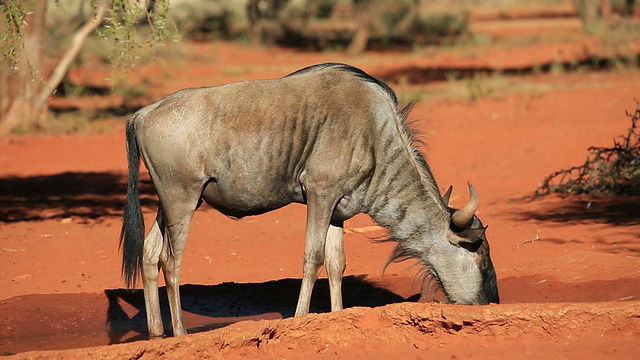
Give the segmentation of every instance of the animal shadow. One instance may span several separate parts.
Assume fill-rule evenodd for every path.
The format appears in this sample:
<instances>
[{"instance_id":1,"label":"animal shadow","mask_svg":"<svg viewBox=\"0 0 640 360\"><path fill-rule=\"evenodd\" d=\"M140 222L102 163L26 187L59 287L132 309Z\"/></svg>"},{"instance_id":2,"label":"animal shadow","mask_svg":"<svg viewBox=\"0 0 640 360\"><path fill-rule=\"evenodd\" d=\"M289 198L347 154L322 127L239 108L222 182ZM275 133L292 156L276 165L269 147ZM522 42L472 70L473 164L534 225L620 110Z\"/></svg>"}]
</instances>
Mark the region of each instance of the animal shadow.
<instances>
[{"instance_id":1,"label":"animal shadow","mask_svg":"<svg viewBox=\"0 0 640 360\"><path fill-rule=\"evenodd\" d=\"M268 319L293 317L302 279L284 279L260 283L225 283L217 285L197 285L187 284L180 287L184 321L189 333L194 333L223 327L242 320ZM107 315L107 329L111 344L147 339L148 335L143 290L112 289L105 291L109 304ZM365 279L365 276L346 276L343 281L343 302L345 308L357 306L372 307L407 301L418 301L421 295L417 294L406 299ZM310 313L321 313L330 312L329 288L327 279L319 279L315 284L310 307ZM161 311L166 334L172 334L169 307L165 287L160 287ZM138 312L130 317L124 309L134 307Z\"/></svg>"},{"instance_id":2,"label":"animal shadow","mask_svg":"<svg viewBox=\"0 0 640 360\"><path fill-rule=\"evenodd\" d=\"M540 221L554 222L564 224L568 222L594 222L613 225L636 225L640 224L640 196L595 196L588 198L579 198L575 197L559 198L553 198L543 201L538 202L536 207L531 210L521 212L515 215L517 219L534 219Z\"/></svg>"},{"instance_id":3,"label":"animal shadow","mask_svg":"<svg viewBox=\"0 0 640 360\"><path fill-rule=\"evenodd\" d=\"M73 216L85 220L92 219L97 220L111 216L121 216L123 203L126 192L126 176L121 174L109 172L66 172L61 174L21 177L0 177L0 222L8 223L26 221L37 221L54 218L60 219ZM140 184L141 202L143 206L157 207L157 200L154 186L148 178L142 177Z\"/></svg>"}]
</instances>

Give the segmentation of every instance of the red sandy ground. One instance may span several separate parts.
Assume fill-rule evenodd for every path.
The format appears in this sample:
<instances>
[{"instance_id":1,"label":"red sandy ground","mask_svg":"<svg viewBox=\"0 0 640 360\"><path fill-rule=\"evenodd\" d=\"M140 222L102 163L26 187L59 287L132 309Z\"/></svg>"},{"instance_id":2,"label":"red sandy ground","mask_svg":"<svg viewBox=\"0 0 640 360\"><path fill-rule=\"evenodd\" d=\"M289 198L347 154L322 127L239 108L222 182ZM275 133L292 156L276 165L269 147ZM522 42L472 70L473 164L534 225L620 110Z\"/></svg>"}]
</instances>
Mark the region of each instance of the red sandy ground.
<instances>
[{"instance_id":1,"label":"red sandy ground","mask_svg":"<svg viewBox=\"0 0 640 360\"><path fill-rule=\"evenodd\" d=\"M454 185L453 206L460 206L467 200L466 183L470 179L482 198L479 215L487 225L493 260L497 271L502 304L476 307L433 304L420 299L410 263L392 264L381 274L393 244L376 244L369 239L381 234L367 216L360 215L346 223L347 280L344 287L346 310L329 314L326 281L320 280L314 292L313 315L292 319L302 269L304 206L293 205L265 215L233 221L206 207L195 213L181 275L183 286L184 313L191 336L144 341L145 328L140 293L123 291L118 244L121 205L125 194L126 169L122 121L114 122L113 129L101 135L28 136L0 139L0 189L3 199L0 228L0 354L18 353L17 358L173 358L182 357L239 358L413 358L547 358L636 358L640 348L640 220L638 198L549 197L529 202L523 201L551 171L583 163L589 146L608 146L631 125L624 112L635 110L635 99L640 98L640 84L637 71L566 74L537 74L485 81L493 93L471 102L458 95L465 82L420 83L418 68L486 66L519 67L528 62L538 64L598 47L588 42L489 49L478 48L413 54L371 53L355 57L334 53L312 54L280 49L258 49L224 43L186 44L166 64L141 67L130 75L131 82L146 83L150 101L187 86L211 85L243 79L280 76L307 65L327 61L346 61L385 79L406 99L420 90L424 95L413 113L428 144L426 155L440 186ZM106 72L79 69L71 75L86 82L102 81ZM145 218L148 225L153 218L155 205L152 190L145 186ZM98 101L120 105L119 98L78 101L79 106L102 106Z\"/></svg>"}]
</instances>

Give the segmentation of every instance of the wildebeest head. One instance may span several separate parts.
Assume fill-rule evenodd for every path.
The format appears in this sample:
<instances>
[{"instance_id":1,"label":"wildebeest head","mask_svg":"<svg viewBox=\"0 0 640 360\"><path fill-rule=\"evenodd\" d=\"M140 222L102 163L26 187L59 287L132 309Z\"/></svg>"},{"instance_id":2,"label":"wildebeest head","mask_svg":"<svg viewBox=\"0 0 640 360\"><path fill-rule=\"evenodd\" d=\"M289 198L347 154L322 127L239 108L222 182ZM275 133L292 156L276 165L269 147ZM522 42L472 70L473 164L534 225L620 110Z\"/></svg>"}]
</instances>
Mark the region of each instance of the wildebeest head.
<instances>
[{"instance_id":1,"label":"wildebeest head","mask_svg":"<svg viewBox=\"0 0 640 360\"><path fill-rule=\"evenodd\" d=\"M489 246L486 236L486 228L475 214L480 200L473 187L469 184L470 201L460 210L448 207L452 187L444 194L443 199L449 210L450 216L450 225L446 235L448 243L440 244L434 249L435 253L431 253L422 262L428 264L429 275L433 277L445 294L448 302L459 304L478 304L499 303L499 298L495 271L490 257Z\"/></svg>"}]
</instances>

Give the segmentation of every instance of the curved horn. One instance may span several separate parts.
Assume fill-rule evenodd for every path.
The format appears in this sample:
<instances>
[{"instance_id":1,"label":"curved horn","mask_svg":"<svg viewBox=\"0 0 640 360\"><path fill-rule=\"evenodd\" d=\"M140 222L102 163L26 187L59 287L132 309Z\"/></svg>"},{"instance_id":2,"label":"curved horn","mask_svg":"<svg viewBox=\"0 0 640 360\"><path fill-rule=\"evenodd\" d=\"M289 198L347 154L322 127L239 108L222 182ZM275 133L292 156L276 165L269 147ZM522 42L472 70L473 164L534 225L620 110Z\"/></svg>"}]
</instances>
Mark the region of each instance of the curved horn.
<instances>
[{"instance_id":1,"label":"curved horn","mask_svg":"<svg viewBox=\"0 0 640 360\"><path fill-rule=\"evenodd\" d=\"M460 228L468 228L469 224L473 217L478 207L479 203L479 198L473 187L470 182L468 184L470 197L469 201L461 210L455 211L451 218L453 224Z\"/></svg>"},{"instance_id":2,"label":"curved horn","mask_svg":"<svg viewBox=\"0 0 640 360\"><path fill-rule=\"evenodd\" d=\"M453 187L451 184L450 186L443 196L444 203L447 205L449 204L450 198L453 188Z\"/></svg>"}]
</instances>

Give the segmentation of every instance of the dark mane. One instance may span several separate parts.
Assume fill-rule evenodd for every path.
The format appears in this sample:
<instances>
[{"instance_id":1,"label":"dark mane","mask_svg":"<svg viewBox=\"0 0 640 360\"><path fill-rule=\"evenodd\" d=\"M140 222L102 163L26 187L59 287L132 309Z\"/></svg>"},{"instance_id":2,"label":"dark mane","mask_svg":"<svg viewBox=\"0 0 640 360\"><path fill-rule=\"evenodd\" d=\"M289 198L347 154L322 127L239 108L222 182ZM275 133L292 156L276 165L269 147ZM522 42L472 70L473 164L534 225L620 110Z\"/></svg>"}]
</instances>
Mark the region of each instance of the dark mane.
<instances>
[{"instance_id":1,"label":"dark mane","mask_svg":"<svg viewBox=\"0 0 640 360\"><path fill-rule=\"evenodd\" d=\"M421 258L421 253L394 236L393 232L390 232L374 240L376 242L396 242L397 244L389 259L385 265L384 270L389 264L400 262L411 259L419 259L416 265L420 265L420 269L416 276L416 281L420 282L422 296L425 298L431 297L434 301L438 301L437 296L438 291L444 292L444 301L447 301L448 296L432 264L426 263ZM449 208L440 194L438 186L425 157L419 149L425 149L427 146L423 139L423 135L417 126L417 119L409 119L409 115L414 106L417 101L413 100L398 112L398 118L403 136L408 145L409 149L417 167L420 171L423 183L431 188L436 200L440 202L441 206L446 209Z\"/></svg>"},{"instance_id":2,"label":"dark mane","mask_svg":"<svg viewBox=\"0 0 640 360\"><path fill-rule=\"evenodd\" d=\"M398 118L402 127L403 134L407 139L411 148L412 155L416 162L418 167L422 170L423 180L428 180L428 184L432 185L434 192L440 194L435 178L433 176L427 161L420 149L427 149L427 145L423 139L423 134L417 127L418 119L410 119L409 115L416 103L415 99L398 112Z\"/></svg>"},{"instance_id":3,"label":"dark mane","mask_svg":"<svg viewBox=\"0 0 640 360\"><path fill-rule=\"evenodd\" d=\"M395 92L383 81L368 74L362 70L347 64L339 63L324 63L321 64L309 66L296 71L284 77L288 77L298 75L310 72L322 70L328 68L337 68L338 70L346 72L364 81L378 85L389 97L393 102L395 107L398 108L398 101Z\"/></svg>"},{"instance_id":4,"label":"dark mane","mask_svg":"<svg viewBox=\"0 0 640 360\"><path fill-rule=\"evenodd\" d=\"M410 145L412 154L417 164L421 169L423 173L432 174L424 155L418 150L426 148L426 144L420 139L421 134L415 125L417 120L410 120L409 115L416 102L415 99L398 111L398 117L402 130ZM289 77L312 72L319 71L329 68L334 68L352 75L363 81L372 83L380 87L389 97L393 102L394 106L398 109L398 100L394 91L383 81L368 74L360 69L344 63L325 63L321 64L313 65L298 70L284 77ZM439 193L439 190L432 176L429 176L435 191Z\"/></svg>"}]
</instances>

